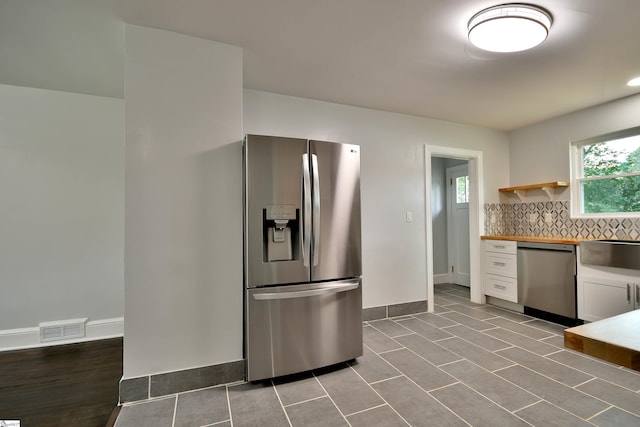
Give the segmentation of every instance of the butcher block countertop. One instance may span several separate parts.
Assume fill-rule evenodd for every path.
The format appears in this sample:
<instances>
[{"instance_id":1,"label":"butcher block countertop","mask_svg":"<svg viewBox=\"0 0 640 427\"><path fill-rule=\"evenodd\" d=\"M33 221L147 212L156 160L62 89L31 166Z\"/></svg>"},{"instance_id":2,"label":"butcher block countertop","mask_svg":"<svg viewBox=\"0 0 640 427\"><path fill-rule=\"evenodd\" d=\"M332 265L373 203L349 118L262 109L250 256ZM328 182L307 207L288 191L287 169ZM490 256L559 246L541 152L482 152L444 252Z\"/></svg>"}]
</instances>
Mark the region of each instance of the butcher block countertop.
<instances>
[{"instance_id":1,"label":"butcher block countertop","mask_svg":"<svg viewBox=\"0 0 640 427\"><path fill-rule=\"evenodd\" d=\"M505 235L495 236L484 235L480 237L483 240L500 240L517 241L524 242L547 243L555 243L566 244L579 245L583 239L568 237L564 237L532 236L509 236Z\"/></svg>"},{"instance_id":2,"label":"butcher block countertop","mask_svg":"<svg viewBox=\"0 0 640 427\"><path fill-rule=\"evenodd\" d=\"M564 330L565 347L573 349L635 370L640 370L640 334L640 310L635 310L623 314Z\"/></svg>"}]
</instances>

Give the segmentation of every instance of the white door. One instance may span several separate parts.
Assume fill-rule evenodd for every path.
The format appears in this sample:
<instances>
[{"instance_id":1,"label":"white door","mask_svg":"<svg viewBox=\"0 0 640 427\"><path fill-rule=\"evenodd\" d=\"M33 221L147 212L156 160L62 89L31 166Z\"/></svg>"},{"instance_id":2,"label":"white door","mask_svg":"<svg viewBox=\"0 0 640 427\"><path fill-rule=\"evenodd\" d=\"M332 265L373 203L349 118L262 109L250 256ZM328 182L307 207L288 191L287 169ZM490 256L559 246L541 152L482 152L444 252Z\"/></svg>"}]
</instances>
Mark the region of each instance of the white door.
<instances>
[{"instance_id":1,"label":"white door","mask_svg":"<svg viewBox=\"0 0 640 427\"><path fill-rule=\"evenodd\" d=\"M470 286L470 267L469 252L470 248L469 235L469 181L468 166L466 163L461 165L450 167L446 169L446 178L448 187L447 196L447 214L448 248L449 270L451 274L452 282L464 286Z\"/></svg>"}]
</instances>

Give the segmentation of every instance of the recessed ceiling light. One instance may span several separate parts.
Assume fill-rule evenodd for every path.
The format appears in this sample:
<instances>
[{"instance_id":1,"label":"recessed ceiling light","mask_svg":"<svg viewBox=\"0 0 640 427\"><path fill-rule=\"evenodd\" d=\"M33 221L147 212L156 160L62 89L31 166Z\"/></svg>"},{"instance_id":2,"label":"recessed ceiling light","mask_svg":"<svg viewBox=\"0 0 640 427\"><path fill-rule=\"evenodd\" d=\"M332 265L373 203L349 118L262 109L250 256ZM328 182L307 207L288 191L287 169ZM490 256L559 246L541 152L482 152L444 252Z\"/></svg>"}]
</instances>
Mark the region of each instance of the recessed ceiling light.
<instances>
[{"instance_id":1,"label":"recessed ceiling light","mask_svg":"<svg viewBox=\"0 0 640 427\"><path fill-rule=\"evenodd\" d=\"M526 4L514 3L495 6L483 10L472 17L468 23L468 37L472 44L481 49L496 52L515 52L530 49L540 44L546 39L552 23L552 18L549 12L539 7Z\"/></svg>"},{"instance_id":2,"label":"recessed ceiling light","mask_svg":"<svg viewBox=\"0 0 640 427\"><path fill-rule=\"evenodd\" d=\"M627 84L628 86L632 86L632 87L636 86L640 86L640 77L636 77L628 81Z\"/></svg>"}]
</instances>

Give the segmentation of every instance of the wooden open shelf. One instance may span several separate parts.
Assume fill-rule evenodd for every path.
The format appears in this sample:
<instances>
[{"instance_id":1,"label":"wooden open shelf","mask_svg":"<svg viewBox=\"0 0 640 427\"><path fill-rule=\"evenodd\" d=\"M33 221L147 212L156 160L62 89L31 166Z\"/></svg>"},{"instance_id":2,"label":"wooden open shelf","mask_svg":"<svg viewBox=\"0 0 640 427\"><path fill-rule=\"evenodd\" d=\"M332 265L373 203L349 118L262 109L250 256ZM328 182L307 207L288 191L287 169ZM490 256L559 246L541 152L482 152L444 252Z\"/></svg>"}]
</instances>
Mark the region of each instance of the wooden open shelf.
<instances>
[{"instance_id":1,"label":"wooden open shelf","mask_svg":"<svg viewBox=\"0 0 640 427\"><path fill-rule=\"evenodd\" d=\"M548 188L565 187L569 187L569 182L556 181L554 182L550 182L546 183L518 186L503 188L498 189L501 192L510 192L531 190Z\"/></svg>"},{"instance_id":2,"label":"wooden open shelf","mask_svg":"<svg viewBox=\"0 0 640 427\"><path fill-rule=\"evenodd\" d=\"M554 182L517 186L512 187L500 188L498 192L514 193L520 198L521 202L524 202L526 191L531 190L542 190L546 193L550 200L553 200L553 193L555 188L564 187L569 187L569 182L558 181L554 181Z\"/></svg>"}]
</instances>

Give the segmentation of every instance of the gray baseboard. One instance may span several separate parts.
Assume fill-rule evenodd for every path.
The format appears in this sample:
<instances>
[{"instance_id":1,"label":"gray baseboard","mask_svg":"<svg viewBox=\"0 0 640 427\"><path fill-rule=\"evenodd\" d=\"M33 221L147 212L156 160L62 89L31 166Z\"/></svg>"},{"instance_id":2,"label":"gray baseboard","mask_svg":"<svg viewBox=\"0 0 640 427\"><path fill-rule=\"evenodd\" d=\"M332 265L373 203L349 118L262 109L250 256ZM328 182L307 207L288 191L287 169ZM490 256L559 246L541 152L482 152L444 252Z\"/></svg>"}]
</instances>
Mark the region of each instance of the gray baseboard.
<instances>
[{"instance_id":1,"label":"gray baseboard","mask_svg":"<svg viewBox=\"0 0 640 427\"><path fill-rule=\"evenodd\" d=\"M240 360L227 363L179 371L121 380L119 392L121 403L137 401L198 389L241 381L245 380L245 360Z\"/></svg>"},{"instance_id":2,"label":"gray baseboard","mask_svg":"<svg viewBox=\"0 0 640 427\"><path fill-rule=\"evenodd\" d=\"M427 299L411 302L374 307L367 308L363 309L363 321L368 321L413 314L427 311Z\"/></svg>"},{"instance_id":3,"label":"gray baseboard","mask_svg":"<svg viewBox=\"0 0 640 427\"><path fill-rule=\"evenodd\" d=\"M119 402L122 403L144 400L149 399L149 375L144 377L140 377L120 380L119 389Z\"/></svg>"}]
</instances>

